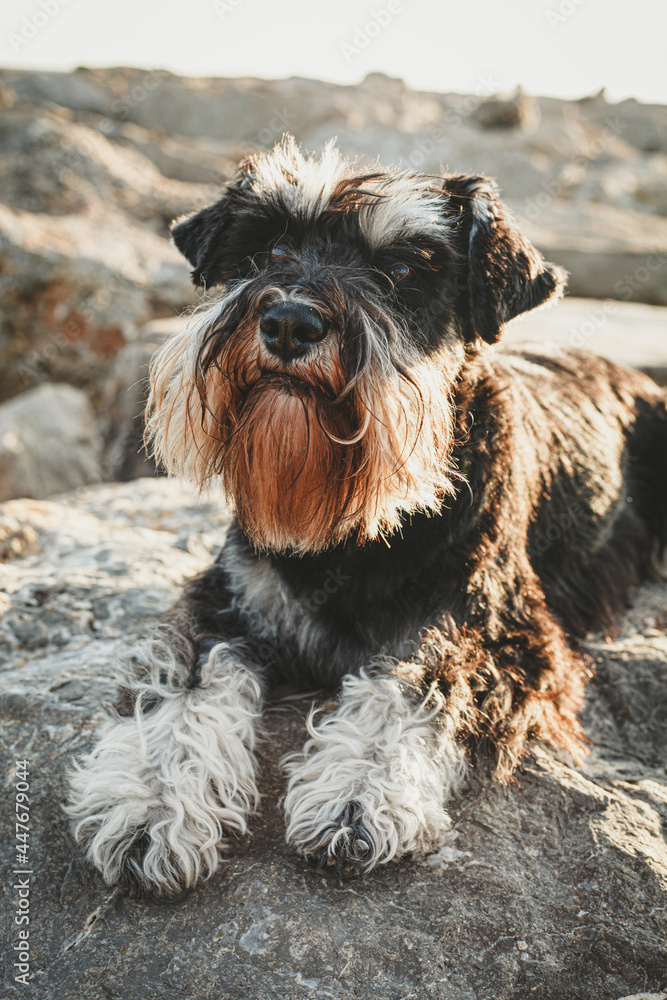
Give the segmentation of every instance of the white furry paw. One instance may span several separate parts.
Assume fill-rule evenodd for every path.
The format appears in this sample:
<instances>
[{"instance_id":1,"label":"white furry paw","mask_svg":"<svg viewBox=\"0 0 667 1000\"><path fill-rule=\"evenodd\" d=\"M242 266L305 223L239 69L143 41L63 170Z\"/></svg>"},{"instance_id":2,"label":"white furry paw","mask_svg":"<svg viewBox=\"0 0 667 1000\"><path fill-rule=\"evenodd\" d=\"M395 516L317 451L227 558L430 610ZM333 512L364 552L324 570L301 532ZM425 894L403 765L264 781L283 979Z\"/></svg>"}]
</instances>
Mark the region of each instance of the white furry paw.
<instances>
[{"instance_id":1,"label":"white furry paw","mask_svg":"<svg viewBox=\"0 0 667 1000\"><path fill-rule=\"evenodd\" d=\"M142 714L140 697L133 717L107 723L97 746L76 765L70 775L71 797L66 811L73 819L74 838L85 846L87 857L110 884L127 879L156 894L178 891L215 872L225 845L225 832L245 832L247 816L258 802L254 760L255 721L261 696L258 681L245 667L233 662L225 645L215 646L202 670L201 685L189 690L170 689L156 683L157 705Z\"/></svg>"},{"instance_id":2,"label":"white furry paw","mask_svg":"<svg viewBox=\"0 0 667 1000\"><path fill-rule=\"evenodd\" d=\"M419 703L395 677L363 675L344 679L340 706L315 726L312 710L306 723L310 737L302 753L287 757L284 764L290 776L285 804L288 840L302 855L318 855L321 866L334 859L338 867L347 860L367 870L405 854L426 852L439 842L451 824L444 807L447 798L460 783L465 771L464 757L447 724L442 695L433 690Z\"/></svg>"}]
</instances>

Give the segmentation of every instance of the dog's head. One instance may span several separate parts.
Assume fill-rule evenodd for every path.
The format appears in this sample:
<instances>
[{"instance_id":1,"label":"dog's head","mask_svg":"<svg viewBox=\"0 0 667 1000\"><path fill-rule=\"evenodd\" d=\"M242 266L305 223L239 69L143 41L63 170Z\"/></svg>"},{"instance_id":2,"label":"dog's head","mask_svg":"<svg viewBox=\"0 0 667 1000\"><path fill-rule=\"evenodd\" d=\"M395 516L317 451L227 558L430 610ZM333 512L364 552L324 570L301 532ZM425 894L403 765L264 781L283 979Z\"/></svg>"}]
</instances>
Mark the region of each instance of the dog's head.
<instances>
[{"instance_id":1,"label":"dog's head","mask_svg":"<svg viewBox=\"0 0 667 1000\"><path fill-rule=\"evenodd\" d=\"M192 265L194 283L217 289L183 333L168 340L152 361L147 433L159 462L203 486L217 479L235 504L241 527L260 550L316 552L355 533L360 542L394 530L405 511L437 511L452 488L452 389L469 349L482 342L495 342L509 319L554 297L564 285L564 273L545 262L513 226L497 197L496 186L486 178L461 176L440 178L349 162L330 143L320 157L305 157L289 138L271 152L245 160L220 202L174 224L173 240Z\"/></svg>"}]
</instances>

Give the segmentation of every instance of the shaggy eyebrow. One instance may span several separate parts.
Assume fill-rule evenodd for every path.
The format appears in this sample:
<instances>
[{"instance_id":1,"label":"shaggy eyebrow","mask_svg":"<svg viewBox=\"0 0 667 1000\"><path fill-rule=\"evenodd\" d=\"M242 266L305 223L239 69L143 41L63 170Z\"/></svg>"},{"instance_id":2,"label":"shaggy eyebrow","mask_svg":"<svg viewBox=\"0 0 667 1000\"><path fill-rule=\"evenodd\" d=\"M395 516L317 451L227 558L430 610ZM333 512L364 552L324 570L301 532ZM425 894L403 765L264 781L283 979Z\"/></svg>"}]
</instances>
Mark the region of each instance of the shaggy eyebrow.
<instances>
[{"instance_id":1,"label":"shaggy eyebrow","mask_svg":"<svg viewBox=\"0 0 667 1000\"><path fill-rule=\"evenodd\" d=\"M407 240L396 242L379 248L373 253L372 258L374 264L389 265L396 262L406 263L420 270L431 272L440 268L451 256L446 245L436 246L431 238L423 246L418 242Z\"/></svg>"}]
</instances>

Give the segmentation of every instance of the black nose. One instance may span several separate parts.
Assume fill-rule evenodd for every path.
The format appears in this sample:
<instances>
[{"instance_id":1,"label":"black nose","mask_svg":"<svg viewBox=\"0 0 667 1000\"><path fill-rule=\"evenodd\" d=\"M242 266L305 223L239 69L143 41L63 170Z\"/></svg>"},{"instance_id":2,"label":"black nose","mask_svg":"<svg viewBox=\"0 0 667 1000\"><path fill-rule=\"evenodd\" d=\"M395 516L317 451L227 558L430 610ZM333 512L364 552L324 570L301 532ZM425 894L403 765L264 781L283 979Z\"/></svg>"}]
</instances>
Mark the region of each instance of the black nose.
<instances>
[{"instance_id":1,"label":"black nose","mask_svg":"<svg viewBox=\"0 0 667 1000\"><path fill-rule=\"evenodd\" d=\"M260 322L260 330L267 348L286 362L307 352L309 346L322 340L326 334L326 323L315 309L298 302L284 301L271 307L263 316Z\"/></svg>"}]
</instances>

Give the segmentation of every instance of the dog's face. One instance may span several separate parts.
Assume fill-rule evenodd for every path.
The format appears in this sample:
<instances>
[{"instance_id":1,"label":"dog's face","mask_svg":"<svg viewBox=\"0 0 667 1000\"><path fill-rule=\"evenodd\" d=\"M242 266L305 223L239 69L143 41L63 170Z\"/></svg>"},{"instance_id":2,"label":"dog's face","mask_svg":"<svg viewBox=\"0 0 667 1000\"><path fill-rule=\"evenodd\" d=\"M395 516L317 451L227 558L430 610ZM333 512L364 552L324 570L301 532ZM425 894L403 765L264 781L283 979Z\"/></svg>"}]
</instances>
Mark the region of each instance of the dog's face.
<instances>
[{"instance_id":1,"label":"dog's face","mask_svg":"<svg viewBox=\"0 0 667 1000\"><path fill-rule=\"evenodd\" d=\"M394 530L405 511L437 511L452 488L452 389L469 350L482 341L494 342L509 319L550 299L563 287L564 274L545 262L512 225L498 201L493 183L481 177L437 178L351 163L329 143L321 157L304 157L289 138L270 153L248 159L219 203L174 224L173 240L192 265L194 283L221 290L197 315L186 331L165 343L152 362L147 435L163 465L204 485L218 479L234 503L241 527L260 550L316 552L355 533L360 542Z\"/></svg>"}]
</instances>

